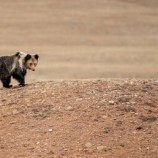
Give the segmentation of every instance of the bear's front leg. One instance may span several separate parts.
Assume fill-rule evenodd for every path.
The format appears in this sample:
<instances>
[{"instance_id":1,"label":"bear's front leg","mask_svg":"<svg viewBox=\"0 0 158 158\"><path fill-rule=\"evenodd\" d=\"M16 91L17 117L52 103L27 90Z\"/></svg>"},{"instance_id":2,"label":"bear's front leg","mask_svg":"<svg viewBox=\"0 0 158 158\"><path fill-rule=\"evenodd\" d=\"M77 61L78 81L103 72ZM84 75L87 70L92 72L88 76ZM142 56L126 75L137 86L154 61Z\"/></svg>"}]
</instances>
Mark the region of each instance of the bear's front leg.
<instances>
[{"instance_id":1,"label":"bear's front leg","mask_svg":"<svg viewBox=\"0 0 158 158\"><path fill-rule=\"evenodd\" d=\"M13 78L17 80L18 81L20 86L25 86L25 76L21 75L23 74L18 74L14 73L13 75L12 73Z\"/></svg>"}]
</instances>

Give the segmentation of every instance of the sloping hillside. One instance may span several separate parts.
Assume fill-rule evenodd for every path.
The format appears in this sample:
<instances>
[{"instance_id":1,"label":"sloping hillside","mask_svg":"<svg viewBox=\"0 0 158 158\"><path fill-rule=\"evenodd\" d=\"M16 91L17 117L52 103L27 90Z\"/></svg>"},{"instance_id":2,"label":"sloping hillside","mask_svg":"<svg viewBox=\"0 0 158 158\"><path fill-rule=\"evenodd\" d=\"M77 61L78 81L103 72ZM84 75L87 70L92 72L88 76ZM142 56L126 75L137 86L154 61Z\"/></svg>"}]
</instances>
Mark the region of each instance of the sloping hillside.
<instances>
[{"instance_id":1,"label":"sloping hillside","mask_svg":"<svg viewBox=\"0 0 158 158\"><path fill-rule=\"evenodd\" d=\"M158 153L158 115L158 84L157 80L75 80L71 81L67 80L65 81L61 81L39 82L22 87L16 87L9 89L0 89L0 158L35 158L39 157L46 158L103 158L107 157L114 158L134 158L138 157L149 158L156 158Z\"/></svg>"}]
</instances>

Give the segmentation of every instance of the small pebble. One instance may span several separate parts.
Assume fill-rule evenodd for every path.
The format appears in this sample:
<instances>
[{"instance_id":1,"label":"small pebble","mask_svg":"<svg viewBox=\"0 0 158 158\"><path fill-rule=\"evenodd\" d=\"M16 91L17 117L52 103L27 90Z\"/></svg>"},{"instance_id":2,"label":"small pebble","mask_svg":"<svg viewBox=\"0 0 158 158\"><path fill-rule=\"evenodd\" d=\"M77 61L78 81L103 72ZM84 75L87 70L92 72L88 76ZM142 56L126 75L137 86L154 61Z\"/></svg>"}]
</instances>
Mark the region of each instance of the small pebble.
<instances>
[{"instance_id":1,"label":"small pebble","mask_svg":"<svg viewBox=\"0 0 158 158\"><path fill-rule=\"evenodd\" d=\"M97 147L97 151L100 151L98 152L103 151L107 151L107 147L105 146L99 146Z\"/></svg>"},{"instance_id":2,"label":"small pebble","mask_svg":"<svg viewBox=\"0 0 158 158\"><path fill-rule=\"evenodd\" d=\"M85 144L85 147L89 148L92 147L92 144L88 142L88 143Z\"/></svg>"},{"instance_id":3,"label":"small pebble","mask_svg":"<svg viewBox=\"0 0 158 158\"><path fill-rule=\"evenodd\" d=\"M11 121L13 122L9 122L9 124L16 124L16 121Z\"/></svg>"},{"instance_id":4,"label":"small pebble","mask_svg":"<svg viewBox=\"0 0 158 158\"><path fill-rule=\"evenodd\" d=\"M69 106L65 108L67 109L65 110L69 111L73 111L73 107L71 106Z\"/></svg>"},{"instance_id":5,"label":"small pebble","mask_svg":"<svg viewBox=\"0 0 158 158\"><path fill-rule=\"evenodd\" d=\"M107 119L109 117L107 115L103 115L102 117L103 119Z\"/></svg>"},{"instance_id":6,"label":"small pebble","mask_svg":"<svg viewBox=\"0 0 158 158\"><path fill-rule=\"evenodd\" d=\"M111 100L110 102L109 100L109 105L114 105L115 102Z\"/></svg>"},{"instance_id":7,"label":"small pebble","mask_svg":"<svg viewBox=\"0 0 158 158\"><path fill-rule=\"evenodd\" d=\"M135 102L129 102L133 105L135 105L137 103Z\"/></svg>"},{"instance_id":8,"label":"small pebble","mask_svg":"<svg viewBox=\"0 0 158 158\"><path fill-rule=\"evenodd\" d=\"M82 98L77 98L76 101L82 101L84 99Z\"/></svg>"},{"instance_id":9,"label":"small pebble","mask_svg":"<svg viewBox=\"0 0 158 158\"><path fill-rule=\"evenodd\" d=\"M14 115L18 114L20 112L18 110L14 109L12 113Z\"/></svg>"},{"instance_id":10,"label":"small pebble","mask_svg":"<svg viewBox=\"0 0 158 158\"><path fill-rule=\"evenodd\" d=\"M50 129L47 131L51 132L54 130Z\"/></svg>"}]
</instances>

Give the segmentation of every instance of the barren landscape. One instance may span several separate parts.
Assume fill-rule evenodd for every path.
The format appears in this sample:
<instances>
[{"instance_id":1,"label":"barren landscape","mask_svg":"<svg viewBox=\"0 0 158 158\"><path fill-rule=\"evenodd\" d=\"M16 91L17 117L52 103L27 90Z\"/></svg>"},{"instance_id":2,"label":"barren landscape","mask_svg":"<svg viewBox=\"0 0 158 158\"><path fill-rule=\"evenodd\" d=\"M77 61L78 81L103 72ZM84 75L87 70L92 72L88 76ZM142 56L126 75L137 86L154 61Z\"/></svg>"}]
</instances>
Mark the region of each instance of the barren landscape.
<instances>
[{"instance_id":1,"label":"barren landscape","mask_svg":"<svg viewBox=\"0 0 158 158\"><path fill-rule=\"evenodd\" d=\"M0 158L36 158L38 157L47 158L103 158L109 157L114 158L157 158L158 152L158 107L157 105L158 99L157 95L158 91L158 84L157 80L79 80L70 81L61 81L39 82L34 84L30 84L25 87L16 87L9 89L0 89L0 125L1 129L0 134Z\"/></svg>"},{"instance_id":2,"label":"barren landscape","mask_svg":"<svg viewBox=\"0 0 158 158\"><path fill-rule=\"evenodd\" d=\"M8 0L0 0L0 56L13 54L18 51L23 51L29 53L38 53L40 57L38 66L35 72L29 71L26 78L26 87L18 87L16 81L12 81L14 86L9 89L2 88L0 84L0 158L111 158L157 158L158 152L158 51L158 0L64 0L46 0L30 1L18 0L14 1Z\"/></svg>"}]
</instances>

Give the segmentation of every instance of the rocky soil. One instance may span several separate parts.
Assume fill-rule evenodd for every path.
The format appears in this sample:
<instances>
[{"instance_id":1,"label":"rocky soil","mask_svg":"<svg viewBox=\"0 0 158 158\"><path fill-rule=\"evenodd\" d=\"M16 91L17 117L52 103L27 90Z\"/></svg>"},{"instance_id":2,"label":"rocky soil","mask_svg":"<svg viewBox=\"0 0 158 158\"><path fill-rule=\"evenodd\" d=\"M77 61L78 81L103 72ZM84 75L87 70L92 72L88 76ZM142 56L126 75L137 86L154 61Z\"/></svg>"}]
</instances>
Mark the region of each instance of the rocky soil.
<instances>
[{"instance_id":1,"label":"rocky soil","mask_svg":"<svg viewBox=\"0 0 158 158\"><path fill-rule=\"evenodd\" d=\"M10 89L0 88L0 158L70 158L127 158L157 158L158 152L158 80L113 80L71 80L43 82L39 82L22 87L15 86Z\"/></svg>"}]
</instances>

